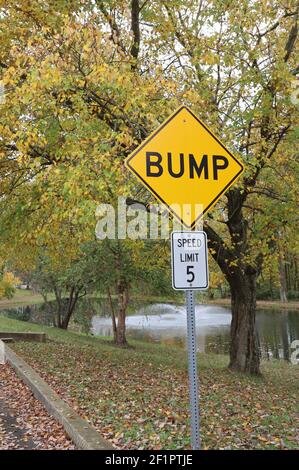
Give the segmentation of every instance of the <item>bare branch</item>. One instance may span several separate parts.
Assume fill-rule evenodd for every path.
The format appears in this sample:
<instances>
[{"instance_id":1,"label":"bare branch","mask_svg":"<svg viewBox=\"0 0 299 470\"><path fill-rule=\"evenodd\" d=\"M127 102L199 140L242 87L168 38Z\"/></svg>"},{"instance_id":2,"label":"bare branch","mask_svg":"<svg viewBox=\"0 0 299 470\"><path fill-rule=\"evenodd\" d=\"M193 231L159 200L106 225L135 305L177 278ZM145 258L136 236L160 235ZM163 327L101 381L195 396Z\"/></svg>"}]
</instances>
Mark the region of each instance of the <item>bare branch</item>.
<instances>
[{"instance_id":1,"label":"bare branch","mask_svg":"<svg viewBox=\"0 0 299 470\"><path fill-rule=\"evenodd\" d=\"M278 26L280 26L282 20L288 17L294 16L296 15L297 17L298 13L298 10L294 11L296 12L287 12L283 15L271 26L266 30L263 32L258 34L258 43L260 42L261 38L262 38L268 34L276 29L277 29Z\"/></svg>"},{"instance_id":2,"label":"bare branch","mask_svg":"<svg viewBox=\"0 0 299 470\"><path fill-rule=\"evenodd\" d=\"M214 229L205 222L203 228L208 238L209 246L212 250L212 256L219 266L222 272L227 276L231 275L229 267L229 261L232 261L234 257L233 254L225 244L221 237L216 233Z\"/></svg>"},{"instance_id":3,"label":"bare branch","mask_svg":"<svg viewBox=\"0 0 299 470\"><path fill-rule=\"evenodd\" d=\"M107 21L111 29L112 35L112 39L115 45L119 47L122 51L123 53L127 55L127 53L126 48L125 48L121 39L121 33L119 28L115 20L109 13L106 9L104 4L102 0L96 0L96 3L102 13Z\"/></svg>"},{"instance_id":4,"label":"bare branch","mask_svg":"<svg viewBox=\"0 0 299 470\"><path fill-rule=\"evenodd\" d=\"M140 38L141 40L140 31L140 25L139 21L140 11L139 0L132 0L131 5L131 27L133 34L133 43L130 51L131 55L135 60L136 61L138 57L140 48ZM132 69L136 69L136 63L132 64Z\"/></svg>"}]
</instances>

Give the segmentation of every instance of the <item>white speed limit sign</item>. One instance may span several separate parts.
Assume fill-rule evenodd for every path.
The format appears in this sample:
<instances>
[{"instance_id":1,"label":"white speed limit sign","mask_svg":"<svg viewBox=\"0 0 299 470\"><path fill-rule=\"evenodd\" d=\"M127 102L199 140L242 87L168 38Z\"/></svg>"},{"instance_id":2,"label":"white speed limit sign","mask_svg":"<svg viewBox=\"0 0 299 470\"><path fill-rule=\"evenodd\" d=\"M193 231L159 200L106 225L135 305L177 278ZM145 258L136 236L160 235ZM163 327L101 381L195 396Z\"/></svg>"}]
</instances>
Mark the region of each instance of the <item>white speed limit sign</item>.
<instances>
[{"instance_id":1,"label":"white speed limit sign","mask_svg":"<svg viewBox=\"0 0 299 470\"><path fill-rule=\"evenodd\" d=\"M178 231L172 232L171 241L172 267L172 280L173 288L177 290L190 290L201 289L203 290L208 288L208 267L207 244L207 238L205 232L201 231Z\"/></svg>"}]
</instances>

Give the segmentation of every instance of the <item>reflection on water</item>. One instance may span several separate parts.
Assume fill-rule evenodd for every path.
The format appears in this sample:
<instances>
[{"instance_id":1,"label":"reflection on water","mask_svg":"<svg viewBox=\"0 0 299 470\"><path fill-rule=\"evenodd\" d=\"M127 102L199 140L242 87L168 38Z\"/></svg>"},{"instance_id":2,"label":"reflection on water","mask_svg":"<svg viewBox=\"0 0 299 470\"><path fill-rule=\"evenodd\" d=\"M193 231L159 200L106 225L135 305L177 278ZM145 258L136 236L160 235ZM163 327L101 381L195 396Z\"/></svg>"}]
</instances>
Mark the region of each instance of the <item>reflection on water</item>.
<instances>
[{"instance_id":1,"label":"reflection on water","mask_svg":"<svg viewBox=\"0 0 299 470\"><path fill-rule=\"evenodd\" d=\"M126 321L128 336L137 339L145 339L149 341L160 342L170 344L184 345L186 336L186 310L184 306L177 306L169 304L156 304L143 307L137 310L134 315L128 317ZM228 340L231 317L230 311L224 308L215 306L197 305L195 310L197 327L197 342L198 350L202 352L207 351L207 338L224 335L226 341ZM111 319L95 316L92 320L92 332L97 335L106 336L112 335Z\"/></svg>"},{"instance_id":2,"label":"reflection on water","mask_svg":"<svg viewBox=\"0 0 299 470\"><path fill-rule=\"evenodd\" d=\"M185 347L186 331L186 313L184 305L160 304L154 304L142 306L140 302L131 305L130 314L127 318L127 334L128 338L140 339L153 342L157 342ZM289 359L291 342L299 338L299 312L294 311L265 309L257 311L257 324L260 340L262 355L266 358L280 358ZM196 305L196 311L197 341L198 351L203 352L227 353L229 349L229 336L231 317L230 308L208 305ZM91 299L87 298L81 300L78 304L74 318L70 326L71 328L101 336L112 336L111 319L109 315L109 307L106 300ZM48 304L35 305L6 310L2 310L1 313L20 320L48 325L52 325L53 313L56 306L55 301Z\"/></svg>"}]
</instances>

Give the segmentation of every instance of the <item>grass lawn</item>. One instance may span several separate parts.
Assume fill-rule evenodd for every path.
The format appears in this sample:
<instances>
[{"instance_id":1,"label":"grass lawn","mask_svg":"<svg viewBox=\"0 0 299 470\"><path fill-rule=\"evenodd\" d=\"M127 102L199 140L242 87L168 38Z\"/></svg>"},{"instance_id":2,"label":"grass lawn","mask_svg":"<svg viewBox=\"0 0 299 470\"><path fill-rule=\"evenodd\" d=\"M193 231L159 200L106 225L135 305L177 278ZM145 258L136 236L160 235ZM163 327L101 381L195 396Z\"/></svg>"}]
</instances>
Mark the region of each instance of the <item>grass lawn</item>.
<instances>
[{"instance_id":1,"label":"grass lawn","mask_svg":"<svg viewBox=\"0 0 299 470\"><path fill-rule=\"evenodd\" d=\"M117 348L105 340L84 335L17 321L0 316L0 331L46 331L50 341L44 344L32 343L14 343L13 349L27 360L67 402L73 406L77 412L95 426L101 434L112 442L116 447L124 449L189 449L189 427L188 386L186 366L186 351L172 347L142 342L132 341L132 348L126 349ZM226 368L227 356L199 354L198 359L201 395L200 400L203 449L299 449L299 425L298 412L299 366L291 365L283 361L264 362L262 366L263 377L255 378L232 373Z\"/></svg>"}]
</instances>

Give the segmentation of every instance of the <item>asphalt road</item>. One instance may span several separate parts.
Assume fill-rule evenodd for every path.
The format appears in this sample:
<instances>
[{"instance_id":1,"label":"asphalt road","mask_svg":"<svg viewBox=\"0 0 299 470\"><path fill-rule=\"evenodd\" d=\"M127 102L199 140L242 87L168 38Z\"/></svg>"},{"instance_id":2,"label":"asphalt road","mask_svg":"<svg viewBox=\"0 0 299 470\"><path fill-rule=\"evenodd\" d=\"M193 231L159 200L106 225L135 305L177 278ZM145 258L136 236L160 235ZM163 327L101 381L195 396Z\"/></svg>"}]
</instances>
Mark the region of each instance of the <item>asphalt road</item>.
<instances>
[{"instance_id":1,"label":"asphalt road","mask_svg":"<svg viewBox=\"0 0 299 470\"><path fill-rule=\"evenodd\" d=\"M28 386L19 379L12 368L7 364L4 365L0 364L0 450L70 450L75 449L75 446L66 434L62 426L52 417L38 400L34 396Z\"/></svg>"},{"instance_id":2,"label":"asphalt road","mask_svg":"<svg viewBox=\"0 0 299 470\"><path fill-rule=\"evenodd\" d=\"M17 421L16 416L12 414L11 410L5 404L4 400L0 399L0 450L8 450L12 449L17 450L17 449L30 450L37 448L37 447L33 440L26 435L26 429ZM0 391L1 389L1 383L0 385Z\"/></svg>"}]
</instances>

